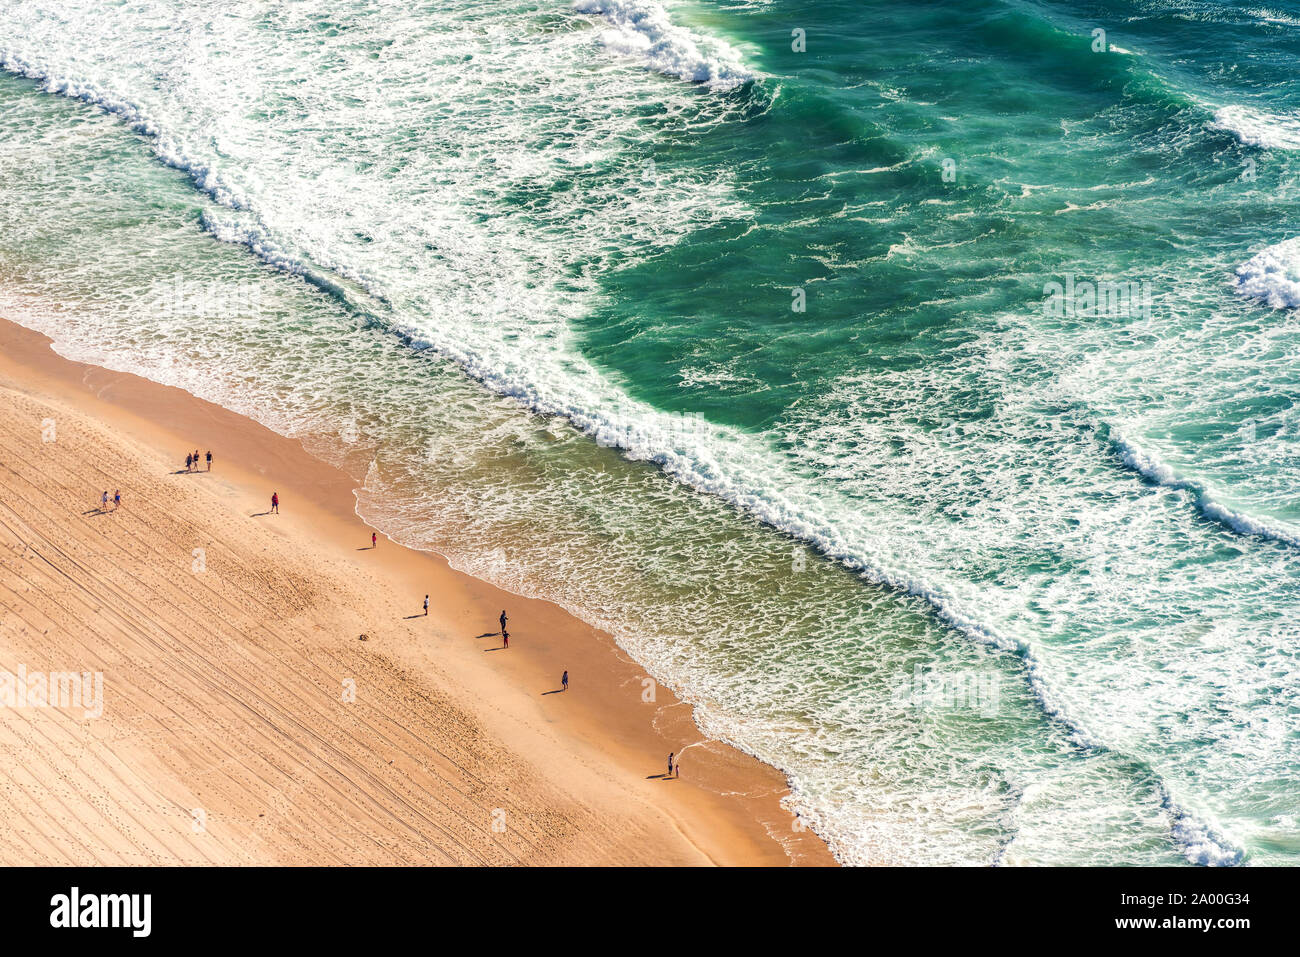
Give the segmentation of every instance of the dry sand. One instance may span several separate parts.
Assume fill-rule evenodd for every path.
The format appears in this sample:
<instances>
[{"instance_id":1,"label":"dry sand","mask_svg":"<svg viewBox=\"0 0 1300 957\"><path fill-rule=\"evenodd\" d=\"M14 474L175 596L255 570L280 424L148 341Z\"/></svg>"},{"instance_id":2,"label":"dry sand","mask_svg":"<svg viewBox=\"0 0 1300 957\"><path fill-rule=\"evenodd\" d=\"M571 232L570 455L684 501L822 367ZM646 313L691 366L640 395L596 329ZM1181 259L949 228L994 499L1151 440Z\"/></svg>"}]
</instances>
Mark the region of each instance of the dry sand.
<instances>
[{"instance_id":1,"label":"dry sand","mask_svg":"<svg viewBox=\"0 0 1300 957\"><path fill-rule=\"evenodd\" d=\"M84 708L0 707L0 862L11 864L833 864L825 845L779 806L787 787L779 772L719 742L704 740L685 706L663 687L643 702L644 674L609 638L548 603L520 598L453 570L437 555L407 550L381 537L377 549L354 511L353 482L288 439L177 389L62 359L42 336L0 320L0 672L103 672L103 715L87 718ZM216 456L213 472L184 472L185 453L197 447ZM681 779L662 778L667 754L687 747ZM122 489L123 507L103 513L97 505L102 490ZM512 645L502 650L495 618L506 608ZM282 514L267 514L272 490L280 492ZM572 688L554 694L567 668Z\"/></svg>"}]
</instances>

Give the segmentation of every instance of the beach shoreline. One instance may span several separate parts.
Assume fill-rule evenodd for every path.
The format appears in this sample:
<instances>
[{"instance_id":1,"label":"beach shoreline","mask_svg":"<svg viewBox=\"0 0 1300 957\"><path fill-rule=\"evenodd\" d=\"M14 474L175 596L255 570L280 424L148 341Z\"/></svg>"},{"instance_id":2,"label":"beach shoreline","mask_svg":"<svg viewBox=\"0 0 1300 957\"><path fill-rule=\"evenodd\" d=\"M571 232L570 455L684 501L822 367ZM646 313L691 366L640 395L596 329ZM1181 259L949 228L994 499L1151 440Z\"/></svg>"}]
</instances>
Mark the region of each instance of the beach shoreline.
<instances>
[{"instance_id":1,"label":"beach shoreline","mask_svg":"<svg viewBox=\"0 0 1300 957\"><path fill-rule=\"evenodd\" d=\"M3 480L11 548L0 568L0 631L8 659L0 667L72 667L58 656L90 645L59 614L80 600L113 608L112 640L149 678L125 681L104 668L107 707L98 724L58 718L61 738L38 727L47 715L0 708L0 730L8 741L43 742L9 789L23 814L8 816L11 842L38 831L43 795L90 762L154 769L130 787L117 775L91 798L68 799L60 838L46 838L40 854L7 853L8 863L436 863L834 865L827 846L780 805L789 787L779 771L721 742L705 740L686 705L649 678L610 638L548 601L520 598L455 570L435 553L410 550L372 532L356 514L355 481L284 436L182 390L60 357L43 334L0 320L0 392L11 412ZM254 638L262 599L199 592L189 578L91 598L75 566L118 554L142 582L162 562L191 562L187 538L222 537L211 562L213 579L263 581L282 573L295 582L292 610L269 612L279 633ZM262 685L287 689L281 700L269 700L231 675L222 706L265 714L208 724L199 684L182 728L151 736L138 730L146 722L168 723L157 697L192 679L172 672L181 644L211 667L246 652L269 672ZM206 790L221 796L204 812L223 827L194 832L178 793L215 774L200 751L205 736L226 733L224 765L301 760L344 723L348 734L314 776L288 772L282 781L239 769ZM119 455L145 479L123 483L121 513L92 511L102 489L82 485L77 470L106 464ZM373 730L397 715L366 694L375 685L421 720L427 700L445 704L432 741ZM354 727L318 698L348 669L356 669L355 698L377 713ZM230 616L228 634L205 650L189 649L186 615ZM454 747L478 755L472 773L461 762L441 776L430 771ZM212 472L186 473L183 458L194 446L215 456ZM64 537L76 547L64 550L62 577L47 575L50 542ZM270 757L238 734L243 722L278 743ZM664 780L665 758L687 748L681 778ZM495 616L504 607L509 615L510 649L500 648ZM120 522L142 521L129 544L114 540ZM131 718L114 717L113 694L131 699ZM314 688L298 684L312 667L322 670ZM272 491L278 492L282 514L267 514ZM322 781L349 781L329 798ZM369 842L346 839L349 821ZM294 811L311 797L315 817ZM47 541L45 556L23 536ZM342 835L318 834L327 819ZM571 675L570 690L559 691L563 671ZM297 694L311 714L289 706ZM47 420L59 436L42 439Z\"/></svg>"}]
</instances>

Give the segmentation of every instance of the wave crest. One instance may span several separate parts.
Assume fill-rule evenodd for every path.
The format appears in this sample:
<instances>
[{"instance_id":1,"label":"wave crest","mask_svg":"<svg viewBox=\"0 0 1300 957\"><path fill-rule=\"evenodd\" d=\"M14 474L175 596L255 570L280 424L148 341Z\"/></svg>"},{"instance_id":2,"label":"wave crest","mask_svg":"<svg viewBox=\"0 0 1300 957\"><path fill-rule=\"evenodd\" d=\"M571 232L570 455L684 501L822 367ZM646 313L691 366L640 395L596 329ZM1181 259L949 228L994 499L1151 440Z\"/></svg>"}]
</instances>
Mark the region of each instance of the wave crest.
<instances>
[{"instance_id":1,"label":"wave crest","mask_svg":"<svg viewBox=\"0 0 1300 957\"><path fill-rule=\"evenodd\" d=\"M1169 488L1188 491L1194 498L1196 506L1202 514L1240 534L1283 543L1295 547L1300 547L1300 532L1276 521L1268 521L1231 509L1214 499L1207 487L1201 483L1178 474L1171 466L1156 455L1112 428L1111 437L1120 459L1128 467L1153 483Z\"/></svg>"},{"instance_id":2,"label":"wave crest","mask_svg":"<svg viewBox=\"0 0 1300 957\"><path fill-rule=\"evenodd\" d=\"M1275 309L1300 307L1300 236L1266 248L1236 269L1236 286L1239 293L1250 298L1260 299Z\"/></svg>"},{"instance_id":3,"label":"wave crest","mask_svg":"<svg viewBox=\"0 0 1300 957\"><path fill-rule=\"evenodd\" d=\"M1211 127L1232 133L1244 145L1269 149L1300 150L1300 115L1277 115L1239 105L1230 105L1216 110Z\"/></svg>"},{"instance_id":4,"label":"wave crest","mask_svg":"<svg viewBox=\"0 0 1300 957\"><path fill-rule=\"evenodd\" d=\"M729 91L755 79L755 74L745 67L737 50L722 40L699 37L672 22L664 7L652 0L576 0L574 8L579 13L601 16L612 26L601 35L605 48L620 55L642 59L649 69L662 74L701 84L715 92Z\"/></svg>"}]
</instances>

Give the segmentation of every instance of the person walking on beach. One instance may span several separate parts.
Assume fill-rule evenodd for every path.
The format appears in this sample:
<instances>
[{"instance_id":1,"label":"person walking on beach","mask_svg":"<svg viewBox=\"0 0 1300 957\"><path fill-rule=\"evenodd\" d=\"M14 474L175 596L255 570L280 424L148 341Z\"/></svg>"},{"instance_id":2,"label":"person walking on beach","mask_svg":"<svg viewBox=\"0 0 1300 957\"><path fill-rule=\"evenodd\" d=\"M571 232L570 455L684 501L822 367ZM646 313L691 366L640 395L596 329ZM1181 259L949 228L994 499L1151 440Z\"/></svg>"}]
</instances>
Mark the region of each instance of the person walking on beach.
<instances>
[{"instance_id":1,"label":"person walking on beach","mask_svg":"<svg viewBox=\"0 0 1300 957\"><path fill-rule=\"evenodd\" d=\"M667 773L664 777L671 777L673 773L674 765L674 753L670 753L668 757L668 769Z\"/></svg>"},{"instance_id":2,"label":"person walking on beach","mask_svg":"<svg viewBox=\"0 0 1300 957\"><path fill-rule=\"evenodd\" d=\"M506 629L507 617L505 610L502 611L499 617L500 629L504 637Z\"/></svg>"},{"instance_id":3,"label":"person walking on beach","mask_svg":"<svg viewBox=\"0 0 1300 957\"><path fill-rule=\"evenodd\" d=\"M186 469L187 473L191 471L193 463L193 456L187 453L186 462Z\"/></svg>"},{"instance_id":4,"label":"person walking on beach","mask_svg":"<svg viewBox=\"0 0 1300 957\"><path fill-rule=\"evenodd\" d=\"M121 507L121 498L120 490L115 490L114 501L114 511Z\"/></svg>"},{"instance_id":5,"label":"person walking on beach","mask_svg":"<svg viewBox=\"0 0 1300 957\"><path fill-rule=\"evenodd\" d=\"M428 616L429 601L429 597L427 594L424 598L423 607L424 616Z\"/></svg>"},{"instance_id":6,"label":"person walking on beach","mask_svg":"<svg viewBox=\"0 0 1300 957\"><path fill-rule=\"evenodd\" d=\"M562 676L562 690L567 691L569 683L569 675L566 669Z\"/></svg>"},{"instance_id":7,"label":"person walking on beach","mask_svg":"<svg viewBox=\"0 0 1300 957\"><path fill-rule=\"evenodd\" d=\"M200 459L199 450L194 450L192 457L195 470L199 466Z\"/></svg>"},{"instance_id":8,"label":"person walking on beach","mask_svg":"<svg viewBox=\"0 0 1300 957\"><path fill-rule=\"evenodd\" d=\"M211 470L213 455L212 457L212 452L208 449L206 456L207 471L210 472Z\"/></svg>"},{"instance_id":9,"label":"person walking on beach","mask_svg":"<svg viewBox=\"0 0 1300 957\"><path fill-rule=\"evenodd\" d=\"M278 514L279 503L278 492L273 492L271 503L271 511L276 514Z\"/></svg>"},{"instance_id":10,"label":"person walking on beach","mask_svg":"<svg viewBox=\"0 0 1300 957\"><path fill-rule=\"evenodd\" d=\"M377 547L377 534L372 531L372 549Z\"/></svg>"},{"instance_id":11,"label":"person walking on beach","mask_svg":"<svg viewBox=\"0 0 1300 957\"><path fill-rule=\"evenodd\" d=\"M105 489L102 493L100 511L107 511L108 501L108 493Z\"/></svg>"},{"instance_id":12,"label":"person walking on beach","mask_svg":"<svg viewBox=\"0 0 1300 957\"><path fill-rule=\"evenodd\" d=\"M504 648L508 649L509 645L509 636L508 632L503 629L502 633L503 643Z\"/></svg>"}]
</instances>

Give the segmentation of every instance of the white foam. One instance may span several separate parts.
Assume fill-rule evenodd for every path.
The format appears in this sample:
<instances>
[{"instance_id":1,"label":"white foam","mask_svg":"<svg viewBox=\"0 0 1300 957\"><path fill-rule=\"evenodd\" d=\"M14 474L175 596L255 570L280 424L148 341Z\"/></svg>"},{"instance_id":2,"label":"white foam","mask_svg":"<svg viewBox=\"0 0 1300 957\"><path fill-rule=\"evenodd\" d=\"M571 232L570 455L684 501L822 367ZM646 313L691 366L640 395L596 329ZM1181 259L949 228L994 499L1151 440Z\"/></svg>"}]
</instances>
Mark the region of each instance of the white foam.
<instances>
[{"instance_id":1,"label":"white foam","mask_svg":"<svg viewBox=\"0 0 1300 957\"><path fill-rule=\"evenodd\" d=\"M1213 867L1236 866L1244 860L1244 853L1214 827L1192 816L1172 799L1167 790L1162 788L1163 796L1172 819L1171 834L1182 849L1185 858L1190 864Z\"/></svg>"},{"instance_id":2,"label":"white foam","mask_svg":"<svg viewBox=\"0 0 1300 957\"><path fill-rule=\"evenodd\" d=\"M212 167L189 153L154 120L145 109L127 97L86 78L69 75L51 64L39 62L6 49L0 49L0 69L37 81L46 92L81 100L120 118L133 130L152 139L156 155L168 165L188 173L198 187L220 204L236 209L247 209L249 199L242 190L221 179Z\"/></svg>"},{"instance_id":3,"label":"white foam","mask_svg":"<svg viewBox=\"0 0 1300 957\"><path fill-rule=\"evenodd\" d=\"M1290 114L1279 115L1240 105L1229 105L1216 110L1211 127L1233 133L1242 144L1269 149L1300 150L1300 115Z\"/></svg>"},{"instance_id":4,"label":"white foam","mask_svg":"<svg viewBox=\"0 0 1300 957\"><path fill-rule=\"evenodd\" d=\"M1300 236L1266 248L1236 269L1236 288L1239 293L1247 297L1261 300L1276 309L1300 307Z\"/></svg>"},{"instance_id":5,"label":"white foam","mask_svg":"<svg viewBox=\"0 0 1300 957\"><path fill-rule=\"evenodd\" d=\"M621 55L641 59L649 69L662 74L701 84L718 93L731 90L755 79L755 74L745 67L739 52L725 41L698 36L689 30L674 24L663 6L650 0L576 0L574 7L580 13L602 16L611 26L602 33L602 41L606 49Z\"/></svg>"},{"instance_id":6,"label":"white foam","mask_svg":"<svg viewBox=\"0 0 1300 957\"><path fill-rule=\"evenodd\" d=\"M1204 484L1181 475L1157 455L1112 428L1111 435L1121 459L1127 466L1155 483L1170 488L1188 491L1194 498L1196 506L1205 516L1242 534L1280 542L1300 548L1300 531L1278 520L1264 520L1230 508L1216 500Z\"/></svg>"}]
</instances>

